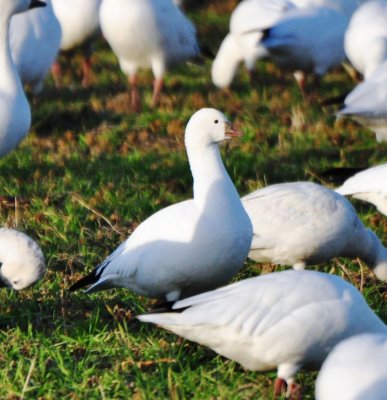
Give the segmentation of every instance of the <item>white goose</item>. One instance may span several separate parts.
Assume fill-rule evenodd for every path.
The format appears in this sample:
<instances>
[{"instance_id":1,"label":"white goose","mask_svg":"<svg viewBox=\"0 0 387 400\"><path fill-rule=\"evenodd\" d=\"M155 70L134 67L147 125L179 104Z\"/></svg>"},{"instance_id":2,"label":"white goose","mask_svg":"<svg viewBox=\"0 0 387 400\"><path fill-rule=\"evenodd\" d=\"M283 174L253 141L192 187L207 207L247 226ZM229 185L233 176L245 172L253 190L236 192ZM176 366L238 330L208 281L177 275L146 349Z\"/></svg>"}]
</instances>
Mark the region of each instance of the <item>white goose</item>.
<instances>
[{"instance_id":1,"label":"white goose","mask_svg":"<svg viewBox=\"0 0 387 400\"><path fill-rule=\"evenodd\" d=\"M169 65L182 62L199 55L199 49L196 39L196 32L194 27L191 23L171 0L103 0L100 10L100 22L103 35L118 58L122 70L128 77L131 88L131 103L134 110L139 111L140 107L140 100L137 87L137 70L142 67L147 68L151 67L155 78L152 102L152 106L156 106L163 84L163 77Z\"/></svg>"},{"instance_id":2,"label":"white goose","mask_svg":"<svg viewBox=\"0 0 387 400\"><path fill-rule=\"evenodd\" d=\"M347 30L345 34L344 46L347 57L356 70L363 74L367 79L383 61L387 59L387 2L384 0L375 0L373 1L368 1L358 8L353 15L351 19Z\"/></svg>"},{"instance_id":3,"label":"white goose","mask_svg":"<svg viewBox=\"0 0 387 400\"><path fill-rule=\"evenodd\" d=\"M331 190L319 185L307 182L295 182L272 185L254 192L242 198L242 202L251 220L253 227L253 237L249 257L258 262L270 262L274 264L291 265L295 269L303 269L308 265L313 265L327 262L334 257L358 257L367 263L379 279L387 281L387 250L382 244L374 232L364 227L351 204L346 198Z\"/></svg>"},{"instance_id":4,"label":"white goose","mask_svg":"<svg viewBox=\"0 0 387 400\"><path fill-rule=\"evenodd\" d=\"M53 7L60 24L62 32L62 36L60 48L63 51L69 51L86 42L87 42L84 50L82 67L83 71L83 77L82 84L85 88L90 84L91 78L91 51L90 40L99 30L99 9L102 0L52 0ZM57 85L60 85L60 78L62 71L59 61L53 65L52 72Z\"/></svg>"},{"instance_id":5,"label":"white goose","mask_svg":"<svg viewBox=\"0 0 387 400\"><path fill-rule=\"evenodd\" d=\"M387 392L387 327L383 333L375 334L369 333L355 336L341 342L334 348L325 361L318 376L316 383L316 400L385 400Z\"/></svg>"},{"instance_id":6,"label":"white goose","mask_svg":"<svg viewBox=\"0 0 387 400\"><path fill-rule=\"evenodd\" d=\"M30 128L31 120L31 114L29 105L27 100L16 68L11 56L9 40L9 29L12 16L17 13L39 6L43 6L46 4L38 0L0 0L0 99L0 157L4 156L16 147L19 143L27 134Z\"/></svg>"},{"instance_id":7,"label":"white goose","mask_svg":"<svg viewBox=\"0 0 387 400\"><path fill-rule=\"evenodd\" d=\"M264 46L259 43L263 35L263 30L271 26L288 10L295 7L289 0L243 0L235 9L231 15L230 24L230 31L223 41L219 49L212 66L211 74L213 83L220 88L226 88L231 84L239 65L243 60L252 81L256 61L264 58L268 56L268 52ZM251 33L245 33L252 30L256 30Z\"/></svg>"},{"instance_id":8,"label":"white goose","mask_svg":"<svg viewBox=\"0 0 387 400\"><path fill-rule=\"evenodd\" d=\"M154 214L137 227L133 234L112 253L105 261L87 276L74 284L70 290L75 290L88 284L92 284L87 293L114 287L128 288L141 295L173 301L227 283L242 267L250 246L252 234L252 228L248 217L242 206L239 196L223 165L218 147L218 143L240 134L230 124L222 113L213 109L201 109L192 116L186 128L185 140L190 166L194 181L194 195L193 199L172 205Z\"/></svg>"},{"instance_id":9,"label":"white goose","mask_svg":"<svg viewBox=\"0 0 387 400\"><path fill-rule=\"evenodd\" d=\"M58 21L53 11L50 0L46 0L46 7L19 14L12 17L10 29L10 43L12 58L18 71L22 83L30 86L32 93L36 95L40 93L43 87L44 80L58 54L61 38L61 29Z\"/></svg>"},{"instance_id":10,"label":"white goose","mask_svg":"<svg viewBox=\"0 0 387 400\"><path fill-rule=\"evenodd\" d=\"M387 141L387 61L384 61L373 73L373 74L357 86L345 99L344 104L344 108L338 112L338 116L347 117L351 118L371 129L375 133L377 142Z\"/></svg>"},{"instance_id":11,"label":"white goose","mask_svg":"<svg viewBox=\"0 0 387 400\"><path fill-rule=\"evenodd\" d=\"M356 174L345 181L342 186L334 190L342 195L349 196L374 204L380 212L387 216L387 163L367 169Z\"/></svg>"},{"instance_id":12,"label":"white goose","mask_svg":"<svg viewBox=\"0 0 387 400\"><path fill-rule=\"evenodd\" d=\"M46 271L44 256L39 246L29 237L23 233L12 229L0 228L0 287L9 287L15 290L21 290L30 287L42 278Z\"/></svg>"},{"instance_id":13,"label":"white goose","mask_svg":"<svg viewBox=\"0 0 387 400\"><path fill-rule=\"evenodd\" d=\"M279 394L285 380L291 391L295 374L303 367L316 368L321 364L331 349L340 341L350 336L366 332L386 332L386 327L368 306L360 292L353 286L337 276L313 271L283 271L244 280L216 290L201 294L175 303L171 312L148 314L137 317L142 321L156 324L188 339L209 347L218 353L239 363L246 369L261 371L277 369L277 380L275 386L275 395Z\"/></svg>"}]
</instances>

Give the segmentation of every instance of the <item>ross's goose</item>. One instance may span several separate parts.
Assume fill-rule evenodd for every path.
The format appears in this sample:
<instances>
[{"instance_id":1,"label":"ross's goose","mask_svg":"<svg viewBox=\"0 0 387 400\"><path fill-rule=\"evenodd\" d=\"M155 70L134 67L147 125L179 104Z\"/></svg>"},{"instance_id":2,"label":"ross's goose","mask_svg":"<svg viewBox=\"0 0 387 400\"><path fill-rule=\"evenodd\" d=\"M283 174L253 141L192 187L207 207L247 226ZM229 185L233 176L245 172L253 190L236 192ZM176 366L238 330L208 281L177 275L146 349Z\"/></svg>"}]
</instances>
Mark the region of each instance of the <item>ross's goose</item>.
<instances>
[{"instance_id":1,"label":"ross's goose","mask_svg":"<svg viewBox=\"0 0 387 400\"><path fill-rule=\"evenodd\" d=\"M277 396L284 381L292 388L296 372L302 367L315 368L319 367L331 349L340 341L350 336L366 332L386 332L386 327L369 307L360 292L353 286L339 277L314 271L293 271L289 270L265 275L244 280L219 289L198 295L175 303L172 312L147 314L137 317L142 321L156 324L188 339L209 347L218 353L239 363L246 369L261 371L277 369L277 378L275 389Z\"/></svg>"},{"instance_id":2,"label":"ross's goose","mask_svg":"<svg viewBox=\"0 0 387 400\"><path fill-rule=\"evenodd\" d=\"M45 0L47 5L46 7L18 14L12 17L10 29L10 43L12 58L17 68L22 83L30 86L33 94L38 94L42 89L45 78L58 53L61 39L61 29L58 21L53 11L50 0Z\"/></svg>"},{"instance_id":3,"label":"ross's goose","mask_svg":"<svg viewBox=\"0 0 387 400\"><path fill-rule=\"evenodd\" d=\"M365 3L357 9L351 18L348 28L345 34L344 46L347 57L355 69L362 74L366 78L370 76L381 63L387 59L387 0L373 0Z\"/></svg>"},{"instance_id":4,"label":"ross's goose","mask_svg":"<svg viewBox=\"0 0 387 400\"><path fill-rule=\"evenodd\" d=\"M46 271L44 256L39 246L30 237L19 231L11 229L0 228L0 287L9 287L15 290L21 290L29 287L42 278Z\"/></svg>"},{"instance_id":5,"label":"ross's goose","mask_svg":"<svg viewBox=\"0 0 387 400\"><path fill-rule=\"evenodd\" d=\"M83 66L82 64L83 74L82 85L85 87L89 85L91 79L90 75L91 69L91 45L90 41L99 30L99 17L98 17L100 5L102 0L51 0L56 15L61 26L62 34L60 49L66 52L75 48L85 43L83 58ZM60 64L58 60L53 66L52 70L53 76L57 84L60 85L60 77L62 72Z\"/></svg>"},{"instance_id":6,"label":"ross's goose","mask_svg":"<svg viewBox=\"0 0 387 400\"><path fill-rule=\"evenodd\" d=\"M279 21L265 31L261 42L267 49L272 60L284 68L293 71L302 91L305 85L305 73L312 72L317 79L334 67L340 65L345 56L343 43L345 31L349 20L346 15L331 8L323 7L310 7L306 8L295 8L285 13Z\"/></svg>"},{"instance_id":7,"label":"ross's goose","mask_svg":"<svg viewBox=\"0 0 387 400\"><path fill-rule=\"evenodd\" d=\"M335 190L342 195L349 196L374 204L380 212L387 216L387 163L367 169L356 174L345 181L342 186Z\"/></svg>"},{"instance_id":8,"label":"ross's goose","mask_svg":"<svg viewBox=\"0 0 387 400\"><path fill-rule=\"evenodd\" d=\"M251 220L253 227L253 237L249 257L258 262L270 262L274 264L291 265L295 269L303 269L308 265L324 263L335 257L358 257L367 263L379 279L387 281L387 250L382 244L374 232L364 227L351 204L346 198L331 190L319 185L308 182L296 182L272 185L256 191L242 198L242 202Z\"/></svg>"},{"instance_id":9,"label":"ross's goose","mask_svg":"<svg viewBox=\"0 0 387 400\"><path fill-rule=\"evenodd\" d=\"M237 192L223 165L218 147L218 143L235 136L239 136L240 132L234 129L222 113L213 109L201 109L193 115L187 125L185 136L185 142L190 166L194 181L194 194L193 199L172 205L159 211L140 224L130 237L123 243L99 266L87 276L74 284L70 290L75 290L92 283L87 293L114 287L128 288L141 295L172 301L225 284L241 269L250 247L252 232L251 222L243 208Z\"/></svg>"},{"instance_id":10,"label":"ross's goose","mask_svg":"<svg viewBox=\"0 0 387 400\"><path fill-rule=\"evenodd\" d=\"M316 383L316 400L385 400L387 395L387 328L384 333L374 334L369 333L355 336L341 342L334 348L325 361L318 376Z\"/></svg>"},{"instance_id":11,"label":"ross's goose","mask_svg":"<svg viewBox=\"0 0 387 400\"><path fill-rule=\"evenodd\" d=\"M11 56L9 40L9 29L12 16L17 13L32 8L45 5L45 3L38 0L0 0L0 99L0 157L4 156L16 147L19 143L27 134L30 128L31 120L31 114L29 105L27 100L16 68Z\"/></svg>"},{"instance_id":12,"label":"ross's goose","mask_svg":"<svg viewBox=\"0 0 387 400\"><path fill-rule=\"evenodd\" d=\"M245 0L239 3L231 15L230 24L230 31L222 42L212 66L211 74L213 83L220 88L226 88L231 84L239 64L243 61L251 77L254 70L256 61L264 58L268 56L268 52L264 46L259 43L263 35L263 30L271 26L279 19L281 15L295 6L288 0ZM255 32L245 33L252 30Z\"/></svg>"},{"instance_id":13,"label":"ross's goose","mask_svg":"<svg viewBox=\"0 0 387 400\"><path fill-rule=\"evenodd\" d=\"M347 117L351 118L371 129L375 134L378 142L387 141L387 61L384 61L373 73L372 75L357 86L345 99L344 104L344 108L338 112L338 116Z\"/></svg>"},{"instance_id":14,"label":"ross's goose","mask_svg":"<svg viewBox=\"0 0 387 400\"><path fill-rule=\"evenodd\" d=\"M139 111L140 107L140 100L137 85L137 70L143 67L152 69L155 78L152 102L152 106L156 105L163 85L163 77L167 68L171 64L182 62L199 54L195 28L171 0L103 0L100 10L100 22L103 35L118 58L121 69L127 75L131 88L131 104L134 110Z\"/></svg>"}]
</instances>

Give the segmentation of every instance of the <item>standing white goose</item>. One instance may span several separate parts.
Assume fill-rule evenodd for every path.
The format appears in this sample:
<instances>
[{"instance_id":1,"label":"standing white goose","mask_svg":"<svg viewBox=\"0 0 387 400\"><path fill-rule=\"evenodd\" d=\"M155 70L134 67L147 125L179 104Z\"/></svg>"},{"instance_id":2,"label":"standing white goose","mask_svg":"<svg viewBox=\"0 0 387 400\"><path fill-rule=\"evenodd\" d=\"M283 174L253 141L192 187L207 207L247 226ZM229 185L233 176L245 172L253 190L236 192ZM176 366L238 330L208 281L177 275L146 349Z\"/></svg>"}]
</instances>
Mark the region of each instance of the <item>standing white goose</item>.
<instances>
[{"instance_id":1,"label":"standing white goose","mask_svg":"<svg viewBox=\"0 0 387 400\"><path fill-rule=\"evenodd\" d=\"M321 364L331 349L340 341L350 336L366 332L386 332L386 327L368 306L360 292L353 286L337 276L313 271L283 271L244 280L216 290L198 295L175 303L171 312L142 315L137 317L142 321L156 324L188 339L209 347L218 353L239 363L246 369L261 371L277 369L277 379L275 387L275 395L279 394L285 381L292 388L295 374L303 367L316 368Z\"/></svg>"},{"instance_id":2,"label":"standing white goose","mask_svg":"<svg viewBox=\"0 0 387 400\"><path fill-rule=\"evenodd\" d=\"M384 333L374 334L369 333L355 336L341 342L334 348L325 361L318 376L316 383L316 400L385 400L387 393L387 327Z\"/></svg>"},{"instance_id":3,"label":"standing white goose","mask_svg":"<svg viewBox=\"0 0 387 400\"><path fill-rule=\"evenodd\" d=\"M331 190L319 185L307 182L295 182L272 185L254 192L242 198L242 202L251 220L253 227L253 238L248 257L258 262L270 262L274 264L291 265L295 269L303 269L308 265L313 265L327 262L335 257L358 257L367 263L379 279L387 281L387 250L382 244L374 232L364 227L351 204L346 198Z\"/></svg>"},{"instance_id":4,"label":"standing white goose","mask_svg":"<svg viewBox=\"0 0 387 400\"><path fill-rule=\"evenodd\" d=\"M374 204L380 212L387 216L387 163L367 169L356 174L345 181L341 187L334 190L342 195L349 196Z\"/></svg>"},{"instance_id":5,"label":"standing white goose","mask_svg":"<svg viewBox=\"0 0 387 400\"><path fill-rule=\"evenodd\" d=\"M30 128L31 120L31 114L29 105L27 100L16 68L11 56L9 40L9 29L12 16L17 13L32 8L45 5L46 4L38 0L0 0L0 157L4 156L16 147L19 143L27 134Z\"/></svg>"},{"instance_id":6,"label":"standing white goose","mask_svg":"<svg viewBox=\"0 0 387 400\"><path fill-rule=\"evenodd\" d=\"M0 287L9 287L15 290L21 290L30 287L42 278L46 271L44 256L39 246L29 237L23 233L12 229L0 228Z\"/></svg>"},{"instance_id":7,"label":"standing white goose","mask_svg":"<svg viewBox=\"0 0 387 400\"><path fill-rule=\"evenodd\" d=\"M172 301L213 288L226 283L241 269L250 247L252 232L251 222L243 208L237 192L223 165L217 143L242 134L233 128L222 113L213 109L201 109L193 115L187 125L185 136L185 142L190 166L194 181L193 199L172 205L159 211L140 224L129 238L123 243L99 266L87 276L72 286L69 290L75 290L92 283L87 293L115 287L128 288L141 295Z\"/></svg>"},{"instance_id":8,"label":"standing white goose","mask_svg":"<svg viewBox=\"0 0 387 400\"><path fill-rule=\"evenodd\" d=\"M375 70L383 61L387 60L387 0L375 0L373 1L368 1L358 8L353 15L351 19L347 30L345 34L344 46L346 54L353 67L367 78L372 75Z\"/></svg>"},{"instance_id":9,"label":"standing white goose","mask_svg":"<svg viewBox=\"0 0 387 400\"><path fill-rule=\"evenodd\" d=\"M171 0L103 0L100 10L100 21L102 33L119 60L121 69L128 77L131 88L131 103L134 110L139 111L140 107L140 100L137 85L137 70L142 67L147 68L151 67L155 78L152 102L152 106L156 106L163 84L163 77L169 65L185 61L198 55L199 49L196 38L196 32L194 27L191 23Z\"/></svg>"},{"instance_id":10,"label":"standing white goose","mask_svg":"<svg viewBox=\"0 0 387 400\"><path fill-rule=\"evenodd\" d=\"M44 80L58 54L61 38L61 29L58 20L54 14L50 0L46 0L46 7L19 14L12 17L10 29L10 43L12 58L18 71L22 83L30 86L33 94L37 95L42 90Z\"/></svg>"},{"instance_id":11,"label":"standing white goose","mask_svg":"<svg viewBox=\"0 0 387 400\"><path fill-rule=\"evenodd\" d=\"M235 9L231 15L230 24L230 31L223 41L219 49L212 66L211 74L213 83L220 88L224 88L229 86L233 79L239 64L243 61L250 75L251 81L256 61L267 57L269 53L264 46L259 43L263 35L263 30L273 25L279 19L281 15L295 6L288 0L243 0ZM245 33L252 30L256 30L251 33Z\"/></svg>"},{"instance_id":12,"label":"standing white goose","mask_svg":"<svg viewBox=\"0 0 387 400\"><path fill-rule=\"evenodd\" d=\"M82 44L86 43L84 50L82 67L83 73L82 85L86 87L90 84L91 78L91 47L90 40L99 30L99 8L102 0L52 0L53 7L60 24L62 32L62 36L60 48L63 51L69 51ZM57 84L60 85L60 78L62 70L58 60L53 66L52 70L53 76Z\"/></svg>"}]
</instances>

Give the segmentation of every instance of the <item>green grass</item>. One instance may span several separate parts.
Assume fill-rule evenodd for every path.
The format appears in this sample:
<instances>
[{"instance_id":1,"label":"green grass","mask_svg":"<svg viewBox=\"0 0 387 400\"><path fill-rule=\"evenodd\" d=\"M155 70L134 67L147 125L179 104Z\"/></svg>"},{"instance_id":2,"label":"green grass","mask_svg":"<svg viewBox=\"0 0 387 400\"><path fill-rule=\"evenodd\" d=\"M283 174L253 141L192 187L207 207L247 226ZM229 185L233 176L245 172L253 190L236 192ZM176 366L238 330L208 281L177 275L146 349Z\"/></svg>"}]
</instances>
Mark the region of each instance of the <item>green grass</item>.
<instances>
[{"instance_id":1,"label":"green grass","mask_svg":"<svg viewBox=\"0 0 387 400\"><path fill-rule=\"evenodd\" d=\"M68 294L66 290L70 284L101 261L143 220L164 206L191 197L192 182L185 154L183 136L186 122L199 107L210 106L222 110L245 131L245 136L222 149L225 164L240 193L244 194L258 187L278 182L313 179L314 173L330 166L369 165L387 161L387 144L376 144L373 132L348 121L335 122L332 110L321 109L319 101L350 89L354 85L343 71L338 70L327 75L313 100L304 100L290 75L282 82L278 68L270 64L259 64L257 85L252 88L243 69L239 72L231 94L218 91L210 81L210 64L181 66L169 73L159 109L149 108L152 76L146 71L141 76L144 111L139 115L130 112L126 80L103 40L97 43L94 58L94 83L90 89L81 89L76 67L78 55L64 77L64 89L57 91L49 78L42 97L33 104L33 131L16 151L0 161L0 193L17 198L17 204L1 202L0 214L4 225L16 227L38 240L46 256L49 272L38 285L21 293L1 291L0 346L0 398L11 399L146 399L160 398L181 399L270 399L275 373L260 374L243 370L240 366L204 348L149 325L141 325L133 316L151 307L151 301L124 290L114 290L87 296L82 293ZM227 14L216 14L216 8L212 6L191 15L198 24L199 34L209 48L216 50L227 29ZM364 267L365 284L363 292L372 308L387 322L386 286L375 280ZM376 231L386 244L387 240L387 220L379 215L372 206L357 202L356 207L364 223ZM357 261L339 260L319 268L337 273L360 287L360 269ZM305 399L313 399L315 373L301 372L297 379L304 386ZM236 279L252 276L270 268L249 262ZM339 266L339 262L346 265L348 275ZM25 384L30 371L30 380Z\"/></svg>"}]
</instances>

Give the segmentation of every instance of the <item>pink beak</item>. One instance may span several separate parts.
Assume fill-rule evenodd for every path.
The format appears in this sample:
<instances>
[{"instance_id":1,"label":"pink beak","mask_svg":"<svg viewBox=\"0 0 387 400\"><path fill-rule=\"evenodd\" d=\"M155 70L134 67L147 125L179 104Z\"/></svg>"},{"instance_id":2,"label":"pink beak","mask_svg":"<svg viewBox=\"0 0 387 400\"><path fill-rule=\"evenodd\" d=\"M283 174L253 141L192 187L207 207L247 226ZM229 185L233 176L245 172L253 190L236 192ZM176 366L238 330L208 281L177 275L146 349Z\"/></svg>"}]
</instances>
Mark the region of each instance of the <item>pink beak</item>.
<instances>
[{"instance_id":1,"label":"pink beak","mask_svg":"<svg viewBox=\"0 0 387 400\"><path fill-rule=\"evenodd\" d=\"M225 136L228 137L239 137L243 135L243 132L235 127L229 122L226 122L226 129Z\"/></svg>"}]
</instances>

